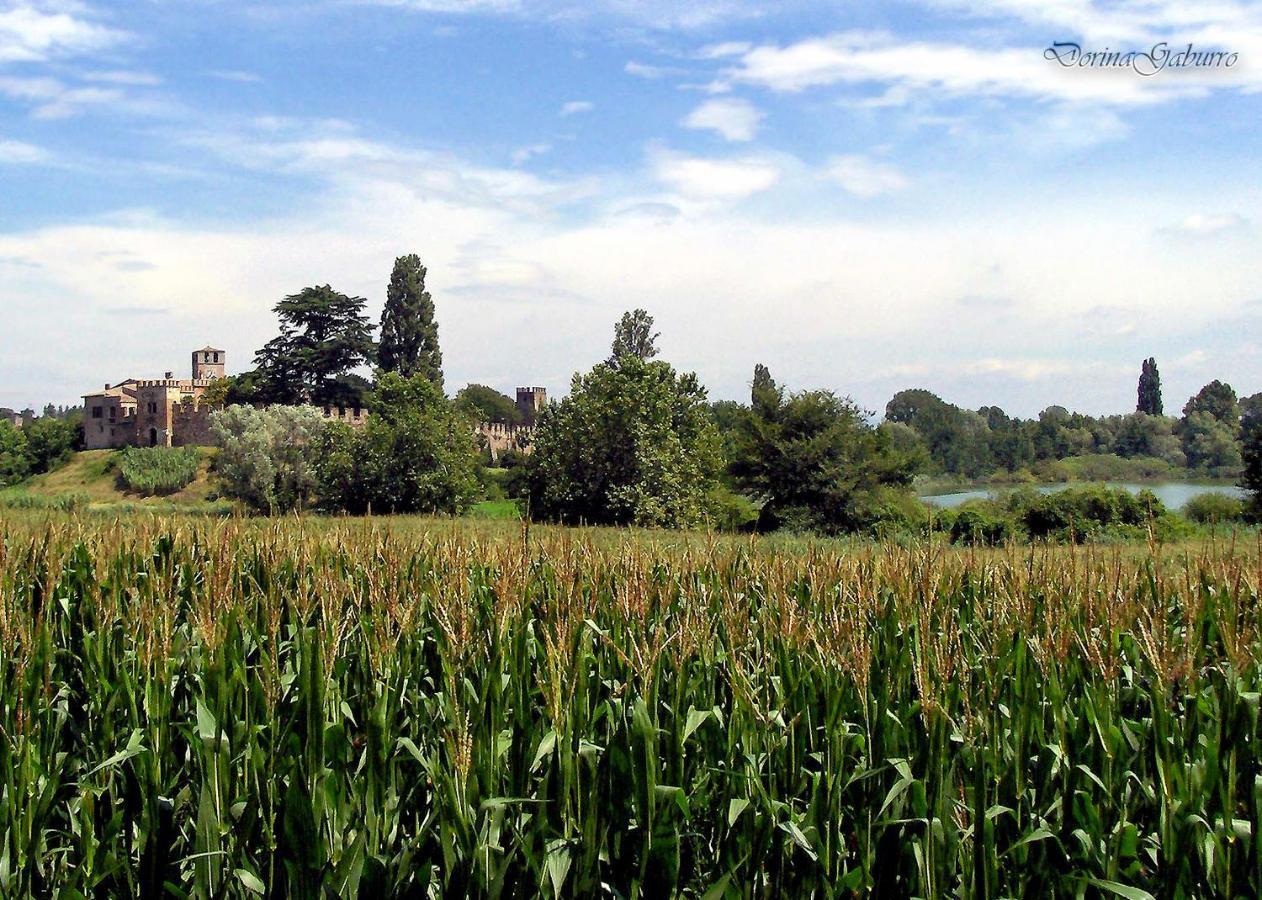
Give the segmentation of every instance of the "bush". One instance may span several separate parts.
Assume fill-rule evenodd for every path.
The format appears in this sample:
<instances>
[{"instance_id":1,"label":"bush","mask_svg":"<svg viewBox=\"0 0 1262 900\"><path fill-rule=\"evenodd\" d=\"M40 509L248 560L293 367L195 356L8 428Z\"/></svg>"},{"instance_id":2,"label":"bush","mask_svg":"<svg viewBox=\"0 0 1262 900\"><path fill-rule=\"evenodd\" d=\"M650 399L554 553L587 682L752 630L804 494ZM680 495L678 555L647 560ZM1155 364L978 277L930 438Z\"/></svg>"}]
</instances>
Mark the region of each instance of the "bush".
<instances>
[{"instance_id":1,"label":"bush","mask_svg":"<svg viewBox=\"0 0 1262 900\"><path fill-rule=\"evenodd\" d=\"M952 542L972 546L996 546L1007 542L1013 538L1017 530L1012 520L993 510L985 509L984 502L976 505L969 505L957 511L950 526L949 532Z\"/></svg>"},{"instance_id":2,"label":"bush","mask_svg":"<svg viewBox=\"0 0 1262 900\"><path fill-rule=\"evenodd\" d=\"M723 532L744 532L753 531L759 518L760 509L756 503L743 495L735 492L724 486L720 485L710 493L708 524L715 530Z\"/></svg>"},{"instance_id":3,"label":"bush","mask_svg":"<svg viewBox=\"0 0 1262 900\"><path fill-rule=\"evenodd\" d=\"M261 409L236 404L211 415L211 429L221 450L216 462L216 470L223 484L225 495L240 499L256 510L275 512L305 506L313 496L316 485L316 458L320 450L320 437L327 424L315 408L275 406Z\"/></svg>"},{"instance_id":4,"label":"bush","mask_svg":"<svg viewBox=\"0 0 1262 900\"><path fill-rule=\"evenodd\" d=\"M317 465L321 503L326 508L358 514L370 511L385 513L459 513L466 510L486 488L478 486L477 443L467 420L425 375L406 377L393 373L382 373L368 400L372 414L358 432L344 426L329 428L323 440Z\"/></svg>"},{"instance_id":5,"label":"bush","mask_svg":"<svg viewBox=\"0 0 1262 900\"><path fill-rule=\"evenodd\" d=\"M1182 513L1187 519L1198 524L1216 524L1230 522L1245 522L1247 517L1247 508L1244 500L1217 493L1205 493L1191 499L1183 506Z\"/></svg>"},{"instance_id":6,"label":"bush","mask_svg":"<svg viewBox=\"0 0 1262 900\"><path fill-rule=\"evenodd\" d=\"M191 484L196 477L200 466L201 454L196 447L145 447L141 448L128 448L121 451L118 463L118 480L123 487L144 496L161 496L175 493Z\"/></svg>"}]
</instances>

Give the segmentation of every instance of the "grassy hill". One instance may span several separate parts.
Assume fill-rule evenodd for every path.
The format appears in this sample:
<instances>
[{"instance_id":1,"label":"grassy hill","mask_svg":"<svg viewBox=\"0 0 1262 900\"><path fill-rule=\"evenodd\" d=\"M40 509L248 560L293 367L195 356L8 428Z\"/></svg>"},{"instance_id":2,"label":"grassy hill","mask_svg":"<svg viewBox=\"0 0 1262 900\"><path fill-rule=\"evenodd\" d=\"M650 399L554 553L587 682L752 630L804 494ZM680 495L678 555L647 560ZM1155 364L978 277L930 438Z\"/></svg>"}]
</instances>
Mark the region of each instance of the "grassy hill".
<instances>
[{"instance_id":1,"label":"grassy hill","mask_svg":"<svg viewBox=\"0 0 1262 900\"><path fill-rule=\"evenodd\" d=\"M33 477L19 485L0 490L0 506L17 507L95 507L134 506L159 510L179 510L221 512L231 508L231 503L219 500L210 472L216 450L212 448L200 448L201 460L198 473L193 482L178 492L160 497L145 497L127 490L118 479L119 450L95 450L76 453L68 464L54 471Z\"/></svg>"}]
</instances>

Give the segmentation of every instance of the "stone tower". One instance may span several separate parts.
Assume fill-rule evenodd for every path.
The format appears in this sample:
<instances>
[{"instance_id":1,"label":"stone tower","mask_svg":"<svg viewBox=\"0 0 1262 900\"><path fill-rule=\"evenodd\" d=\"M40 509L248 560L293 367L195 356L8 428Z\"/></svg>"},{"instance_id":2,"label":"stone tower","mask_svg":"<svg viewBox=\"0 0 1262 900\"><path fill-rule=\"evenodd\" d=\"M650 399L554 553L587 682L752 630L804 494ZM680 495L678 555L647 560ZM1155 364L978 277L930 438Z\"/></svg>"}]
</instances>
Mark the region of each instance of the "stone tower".
<instances>
[{"instance_id":1,"label":"stone tower","mask_svg":"<svg viewBox=\"0 0 1262 900\"><path fill-rule=\"evenodd\" d=\"M524 424L533 425L539 412L546 406L547 398L546 389L542 387L517 387L516 392L516 407L522 413Z\"/></svg>"},{"instance_id":2,"label":"stone tower","mask_svg":"<svg viewBox=\"0 0 1262 900\"><path fill-rule=\"evenodd\" d=\"M192 376L194 380L210 380L225 377L226 353L222 350L207 346L192 353Z\"/></svg>"}]
</instances>

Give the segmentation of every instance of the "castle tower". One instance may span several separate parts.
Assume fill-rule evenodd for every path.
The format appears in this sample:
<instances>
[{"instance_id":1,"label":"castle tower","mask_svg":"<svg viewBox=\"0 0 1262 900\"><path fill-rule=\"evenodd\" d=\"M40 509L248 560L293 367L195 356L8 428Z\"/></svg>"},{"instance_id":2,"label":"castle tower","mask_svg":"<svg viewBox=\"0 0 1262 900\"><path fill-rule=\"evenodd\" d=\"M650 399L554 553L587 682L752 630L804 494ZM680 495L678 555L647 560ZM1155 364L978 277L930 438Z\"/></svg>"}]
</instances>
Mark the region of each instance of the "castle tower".
<instances>
[{"instance_id":1,"label":"castle tower","mask_svg":"<svg viewBox=\"0 0 1262 900\"><path fill-rule=\"evenodd\" d=\"M517 387L516 392L516 407L521 412L525 424L530 425L534 424L538 413L546 406L547 400L546 389L542 387Z\"/></svg>"},{"instance_id":2,"label":"castle tower","mask_svg":"<svg viewBox=\"0 0 1262 900\"><path fill-rule=\"evenodd\" d=\"M207 346L192 353L192 379L197 380L209 380L225 377L226 353L222 350Z\"/></svg>"}]
</instances>

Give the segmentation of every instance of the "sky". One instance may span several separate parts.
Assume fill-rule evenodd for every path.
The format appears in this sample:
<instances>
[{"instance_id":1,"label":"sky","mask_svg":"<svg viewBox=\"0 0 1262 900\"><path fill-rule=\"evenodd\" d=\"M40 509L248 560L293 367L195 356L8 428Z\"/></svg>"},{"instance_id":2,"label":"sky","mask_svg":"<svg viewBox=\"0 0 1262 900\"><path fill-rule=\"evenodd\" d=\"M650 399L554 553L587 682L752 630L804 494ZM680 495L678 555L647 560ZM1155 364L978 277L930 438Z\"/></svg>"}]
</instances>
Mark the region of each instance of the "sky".
<instances>
[{"instance_id":1,"label":"sky","mask_svg":"<svg viewBox=\"0 0 1262 900\"><path fill-rule=\"evenodd\" d=\"M1215 377L1250 395L1262 388L1262 4L1227 0L994 0L858 0L846 4L784 0L162 0L0 0L0 407L69 403L109 381L187 371L190 350L209 344L227 350L229 372L241 371L276 330L273 304L306 286L324 284L366 299L376 321L395 256L419 253L436 303L448 387L542 385L555 395L605 354L621 311L642 306L656 317L663 359L698 374L714 399L745 399L756 362L791 389L830 389L878 412L900 388L925 387L966 408L995 404L1024 417L1055 403L1090 414L1130 412L1142 358L1158 358L1169 412ZM1063 65L1047 50L1059 41L1089 52L1216 51L1236 54L1233 66L1137 68Z\"/></svg>"}]
</instances>

